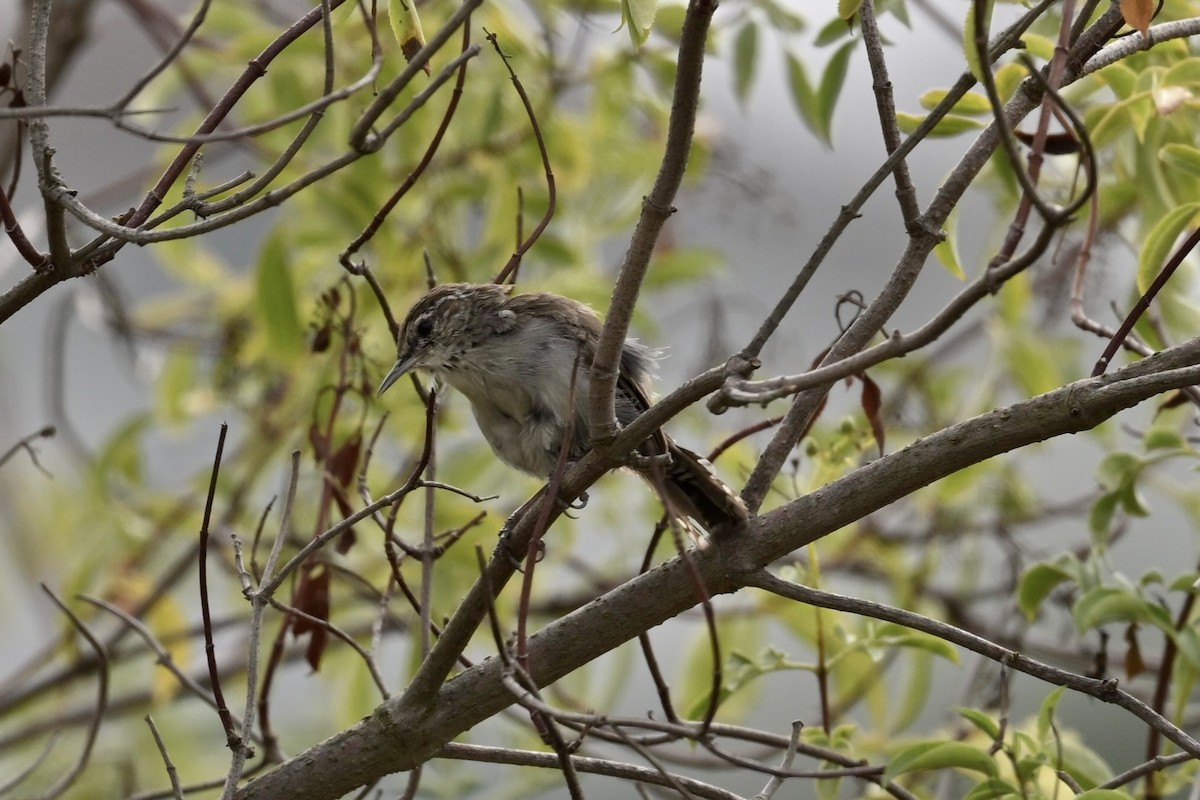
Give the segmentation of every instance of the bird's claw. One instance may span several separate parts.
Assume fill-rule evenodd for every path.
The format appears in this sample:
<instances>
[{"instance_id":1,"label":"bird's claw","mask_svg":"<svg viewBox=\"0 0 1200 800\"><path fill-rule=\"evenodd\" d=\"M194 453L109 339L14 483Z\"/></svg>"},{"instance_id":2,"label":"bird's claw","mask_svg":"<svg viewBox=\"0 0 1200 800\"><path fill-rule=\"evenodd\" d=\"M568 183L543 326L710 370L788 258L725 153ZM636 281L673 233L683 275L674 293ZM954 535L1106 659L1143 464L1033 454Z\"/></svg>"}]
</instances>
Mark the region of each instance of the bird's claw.
<instances>
[{"instance_id":1,"label":"bird's claw","mask_svg":"<svg viewBox=\"0 0 1200 800\"><path fill-rule=\"evenodd\" d=\"M509 545L509 531L502 531L499 537L498 549L503 551L509 562L515 570L523 573L526 559L526 553L519 552ZM538 540L536 547L537 551L534 559L534 563L538 563L544 559L546 551L545 541Z\"/></svg>"}]
</instances>

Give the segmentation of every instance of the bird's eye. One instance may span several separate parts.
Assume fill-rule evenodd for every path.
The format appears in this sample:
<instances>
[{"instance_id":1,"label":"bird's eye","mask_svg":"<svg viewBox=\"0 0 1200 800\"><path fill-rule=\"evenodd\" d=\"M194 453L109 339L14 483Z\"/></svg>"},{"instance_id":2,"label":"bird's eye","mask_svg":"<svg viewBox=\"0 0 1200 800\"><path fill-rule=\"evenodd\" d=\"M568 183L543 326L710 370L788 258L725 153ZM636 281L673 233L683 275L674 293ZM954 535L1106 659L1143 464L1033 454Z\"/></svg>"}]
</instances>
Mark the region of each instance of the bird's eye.
<instances>
[{"instance_id":1,"label":"bird's eye","mask_svg":"<svg viewBox=\"0 0 1200 800\"><path fill-rule=\"evenodd\" d=\"M425 338L431 334L433 327L433 321L428 318L422 318L417 323L415 329L418 337Z\"/></svg>"}]
</instances>

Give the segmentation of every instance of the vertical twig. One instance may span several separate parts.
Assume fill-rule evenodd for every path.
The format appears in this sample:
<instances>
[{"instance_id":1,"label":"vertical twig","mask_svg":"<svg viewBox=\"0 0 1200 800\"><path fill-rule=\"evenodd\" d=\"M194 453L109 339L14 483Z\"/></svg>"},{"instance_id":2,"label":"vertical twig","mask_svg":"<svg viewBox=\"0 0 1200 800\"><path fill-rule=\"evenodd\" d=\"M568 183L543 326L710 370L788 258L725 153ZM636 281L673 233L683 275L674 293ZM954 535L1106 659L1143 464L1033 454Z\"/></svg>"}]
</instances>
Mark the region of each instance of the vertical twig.
<instances>
[{"instance_id":1,"label":"vertical twig","mask_svg":"<svg viewBox=\"0 0 1200 800\"><path fill-rule=\"evenodd\" d=\"M540 237L555 213L557 197L556 184L550 162L547 148L531 102L522 84L499 45L495 34L487 31L487 38L501 58L526 111L542 160L548 195L547 209L539 223L517 247L506 264L494 279L493 283L515 282L515 273L523 256Z\"/></svg>"},{"instance_id":2,"label":"vertical twig","mask_svg":"<svg viewBox=\"0 0 1200 800\"><path fill-rule=\"evenodd\" d=\"M612 298L590 370L590 440L598 446L606 446L619 431L614 409L621 355L639 292L661 231L674 209L673 204L687 167L698 109L706 41L711 20L718 4L713 0L691 0L686 13L680 43L674 91L663 158L652 189L643 202L642 211L633 233L612 294Z\"/></svg>"},{"instance_id":3,"label":"vertical twig","mask_svg":"<svg viewBox=\"0 0 1200 800\"><path fill-rule=\"evenodd\" d=\"M264 612L278 584L271 583L284 541L289 538L299 474L300 450L293 450L288 489L285 500L280 527L264 569L259 589L248 597L252 608L247 649L246 700L241 729L248 731L253 728L257 706L258 662ZM233 797L245 767L245 763L251 752L245 745L234 750L222 795L222 800L228 800ZM285 617L285 626L291 617Z\"/></svg>"},{"instance_id":4,"label":"vertical twig","mask_svg":"<svg viewBox=\"0 0 1200 800\"><path fill-rule=\"evenodd\" d=\"M209 529L226 435L228 428L227 423L221 423L199 536L198 568L199 591L205 643L205 651L207 666L217 712L226 736L226 745L235 752L242 747L242 739L236 731L231 714L224 699L216 657L209 598L207 566L207 556L210 536Z\"/></svg>"}]
</instances>

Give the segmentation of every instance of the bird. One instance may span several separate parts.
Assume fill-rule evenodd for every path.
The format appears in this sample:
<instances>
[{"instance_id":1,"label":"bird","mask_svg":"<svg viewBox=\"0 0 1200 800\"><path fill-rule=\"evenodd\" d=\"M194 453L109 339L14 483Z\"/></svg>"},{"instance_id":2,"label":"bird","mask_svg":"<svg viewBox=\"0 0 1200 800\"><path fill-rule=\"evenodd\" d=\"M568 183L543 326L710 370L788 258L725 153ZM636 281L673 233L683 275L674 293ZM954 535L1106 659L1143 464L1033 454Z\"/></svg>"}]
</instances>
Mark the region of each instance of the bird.
<instances>
[{"instance_id":1,"label":"bird","mask_svg":"<svg viewBox=\"0 0 1200 800\"><path fill-rule=\"evenodd\" d=\"M422 370L466 396L483 436L500 461L537 478L548 479L556 469L565 436L570 428L567 462L579 461L590 449L590 371L602 328L601 317L588 305L558 294L535 292L513 294L513 286L481 283L446 283L436 286L415 302L405 317L397 339L398 359L379 386L378 396L411 371ZM715 475L708 460L675 442L659 428L637 448L634 469L653 484L662 486L669 513L696 521L708 533L745 521L748 512L741 498ZM616 420L625 427L649 407L649 387L655 364L654 350L630 338L623 345L615 398Z\"/></svg>"}]
</instances>

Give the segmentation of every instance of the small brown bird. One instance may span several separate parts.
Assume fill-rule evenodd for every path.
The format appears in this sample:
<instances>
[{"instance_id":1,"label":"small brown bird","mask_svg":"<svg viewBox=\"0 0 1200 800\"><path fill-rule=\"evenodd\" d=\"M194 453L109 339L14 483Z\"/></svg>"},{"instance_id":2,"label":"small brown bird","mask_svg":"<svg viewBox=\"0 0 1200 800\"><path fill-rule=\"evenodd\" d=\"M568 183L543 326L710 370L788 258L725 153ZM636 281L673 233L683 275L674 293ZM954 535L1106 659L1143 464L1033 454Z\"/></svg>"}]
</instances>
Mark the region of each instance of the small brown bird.
<instances>
[{"instance_id":1,"label":"small brown bird","mask_svg":"<svg viewBox=\"0 0 1200 800\"><path fill-rule=\"evenodd\" d=\"M539 478L548 478L556 467L569 420L573 420L568 462L578 461L592 447L589 435L589 373L602 327L599 317L590 307L566 297L545 293L512 294L509 286L463 283L439 285L420 299L409 311L398 338L398 361L379 386L380 394L413 369L423 369L466 395L482 433L498 457L510 465ZM637 449L646 457L669 455L670 463L662 469L662 480L672 512L694 519L708 531L746 519L747 511L740 498L714 475L706 459L680 446L659 429ZM635 341L627 340L622 354L615 403L617 422L626 426L649 407L647 392L653 365L652 351ZM574 402L570 403L572 367L575 371ZM651 465L637 468L649 480Z\"/></svg>"}]
</instances>

